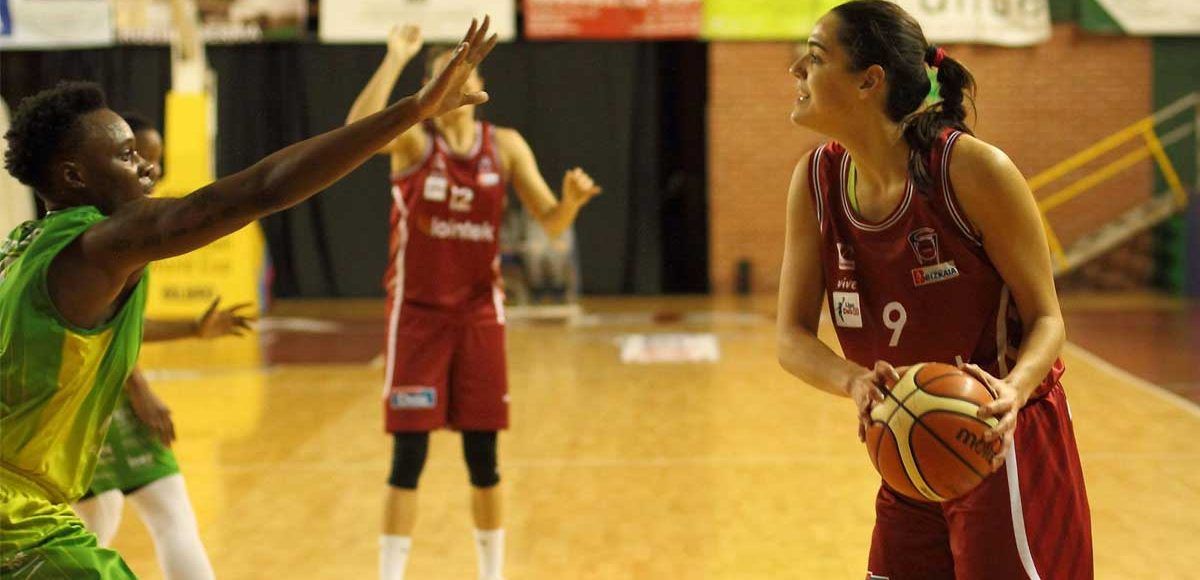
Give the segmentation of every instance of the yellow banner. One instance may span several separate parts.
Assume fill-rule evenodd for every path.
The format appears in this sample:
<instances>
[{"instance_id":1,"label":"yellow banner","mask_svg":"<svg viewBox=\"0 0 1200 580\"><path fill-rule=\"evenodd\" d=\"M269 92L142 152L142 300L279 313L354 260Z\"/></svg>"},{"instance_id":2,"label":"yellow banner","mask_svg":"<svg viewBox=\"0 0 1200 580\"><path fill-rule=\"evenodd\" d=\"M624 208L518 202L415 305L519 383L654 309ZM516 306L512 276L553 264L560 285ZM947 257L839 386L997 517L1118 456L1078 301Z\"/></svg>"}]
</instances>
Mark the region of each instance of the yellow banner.
<instances>
[{"instance_id":1,"label":"yellow banner","mask_svg":"<svg viewBox=\"0 0 1200 580\"><path fill-rule=\"evenodd\" d=\"M201 315L216 296L221 296L223 306L246 302L253 304L256 311L261 311L260 291L265 262L263 234L258 224L254 223L208 246L184 255L153 263L146 317L157 318L191 318ZM183 196L214 181L212 149L209 138L210 95L203 93L182 93L172 92L167 95L164 161L167 174L156 190L158 196L175 197Z\"/></svg>"},{"instance_id":2,"label":"yellow banner","mask_svg":"<svg viewBox=\"0 0 1200 580\"><path fill-rule=\"evenodd\" d=\"M846 0L704 0L704 38L715 40L782 40L799 42L806 39L818 19L831 9Z\"/></svg>"}]
</instances>

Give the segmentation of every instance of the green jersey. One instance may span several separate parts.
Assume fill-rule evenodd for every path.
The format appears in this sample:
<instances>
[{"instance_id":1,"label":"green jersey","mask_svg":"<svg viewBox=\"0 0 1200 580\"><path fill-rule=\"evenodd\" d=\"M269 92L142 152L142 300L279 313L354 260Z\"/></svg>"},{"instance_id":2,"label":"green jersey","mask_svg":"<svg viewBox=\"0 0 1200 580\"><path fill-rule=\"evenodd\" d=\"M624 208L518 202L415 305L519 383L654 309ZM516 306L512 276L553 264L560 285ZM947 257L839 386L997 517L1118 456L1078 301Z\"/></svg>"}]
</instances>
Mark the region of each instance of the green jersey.
<instances>
[{"instance_id":1,"label":"green jersey","mask_svg":"<svg viewBox=\"0 0 1200 580\"><path fill-rule=\"evenodd\" d=\"M85 206L50 213L44 218L18 227L0 249L0 469L38 486L52 502L73 502L87 489L109 421L125 382L136 361L141 342L147 283L144 276L113 319L94 329L77 328L60 315L50 298L46 276L53 258L82 233L105 218L95 207Z\"/></svg>"}]
</instances>

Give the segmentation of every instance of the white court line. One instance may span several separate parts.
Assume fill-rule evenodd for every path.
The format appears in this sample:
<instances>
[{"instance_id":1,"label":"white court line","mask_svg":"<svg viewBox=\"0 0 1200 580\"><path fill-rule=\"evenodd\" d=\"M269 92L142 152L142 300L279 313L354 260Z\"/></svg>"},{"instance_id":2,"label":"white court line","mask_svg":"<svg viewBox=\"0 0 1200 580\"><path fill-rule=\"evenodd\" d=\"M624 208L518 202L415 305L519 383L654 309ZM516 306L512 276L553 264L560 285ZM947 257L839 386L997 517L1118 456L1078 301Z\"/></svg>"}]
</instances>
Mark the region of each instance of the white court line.
<instances>
[{"instance_id":1,"label":"white court line","mask_svg":"<svg viewBox=\"0 0 1200 580\"><path fill-rule=\"evenodd\" d=\"M1064 353L1078 357L1108 373L1114 375L1119 379L1176 406L1196 419L1200 419L1200 406L1193 402L1179 395L1132 374L1108 362L1091 352L1073 343L1067 342L1064 346Z\"/></svg>"},{"instance_id":2,"label":"white court line","mask_svg":"<svg viewBox=\"0 0 1200 580\"><path fill-rule=\"evenodd\" d=\"M646 458L606 458L602 457L586 458L519 458L502 460L502 467L517 469L580 468L653 468L699 466L703 467L829 465L855 465L860 464L869 469L869 462L865 457L843 456L810 455L806 456L764 456L742 457L714 456ZM246 473L264 470L301 472L310 471L376 471L387 468L383 461L366 461L344 462L319 461L309 462L255 462L218 465L214 469L226 472ZM1116 461L1146 460L1151 461L1200 459L1200 453L1153 452L1149 453L1092 452L1079 454L1084 458L1093 461L1101 460ZM442 460L431 459L426 464L427 468L459 467L462 461L446 459Z\"/></svg>"}]
</instances>

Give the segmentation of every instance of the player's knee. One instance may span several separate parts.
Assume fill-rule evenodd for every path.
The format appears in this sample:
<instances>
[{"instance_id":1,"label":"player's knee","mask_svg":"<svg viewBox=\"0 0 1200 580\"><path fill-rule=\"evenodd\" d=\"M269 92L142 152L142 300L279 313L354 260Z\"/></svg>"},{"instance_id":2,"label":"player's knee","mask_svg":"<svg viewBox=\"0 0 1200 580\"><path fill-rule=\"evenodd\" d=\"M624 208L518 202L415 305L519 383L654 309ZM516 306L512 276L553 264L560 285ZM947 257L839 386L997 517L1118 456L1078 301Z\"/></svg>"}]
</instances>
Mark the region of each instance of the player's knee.
<instances>
[{"instance_id":1,"label":"player's knee","mask_svg":"<svg viewBox=\"0 0 1200 580\"><path fill-rule=\"evenodd\" d=\"M497 485L501 480L498 472L497 449L497 431L463 431L463 450L469 473L471 485L477 488L489 488Z\"/></svg>"},{"instance_id":2,"label":"player's knee","mask_svg":"<svg viewBox=\"0 0 1200 580\"><path fill-rule=\"evenodd\" d=\"M388 482L392 487L415 490L417 486L427 456L429 437L428 432L398 432L393 434L394 445L391 470Z\"/></svg>"}]
</instances>

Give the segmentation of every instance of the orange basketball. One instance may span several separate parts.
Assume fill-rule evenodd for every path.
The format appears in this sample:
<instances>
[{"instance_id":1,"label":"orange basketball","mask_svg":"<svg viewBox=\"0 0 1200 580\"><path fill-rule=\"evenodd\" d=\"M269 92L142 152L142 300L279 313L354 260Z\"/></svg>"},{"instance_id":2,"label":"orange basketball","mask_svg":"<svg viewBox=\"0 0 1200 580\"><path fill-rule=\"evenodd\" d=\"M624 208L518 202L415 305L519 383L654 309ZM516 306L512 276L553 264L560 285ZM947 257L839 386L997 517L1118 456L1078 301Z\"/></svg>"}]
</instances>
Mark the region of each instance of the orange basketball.
<instances>
[{"instance_id":1,"label":"orange basketball","mask_svg":"<svg viewBox=\"0 0 1200 580\"><path fill-rule=\"evenodd\" d=\"M944 501L959 497L970 491L992 472L991 461L1000 448L1001 440L985 443L983 435L997 424L997 419L980 420L976 415L979 405L995 400L990 391L972 376L952 366L938 363L913 365L885 396L885 400L874 407L871 414L872 424L867 432L867 446L873 464L888 485L907 496L924 501Z\"/></svg>"}]
</instances>

